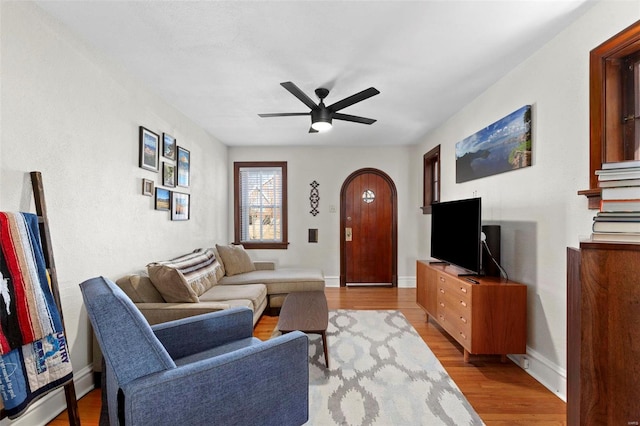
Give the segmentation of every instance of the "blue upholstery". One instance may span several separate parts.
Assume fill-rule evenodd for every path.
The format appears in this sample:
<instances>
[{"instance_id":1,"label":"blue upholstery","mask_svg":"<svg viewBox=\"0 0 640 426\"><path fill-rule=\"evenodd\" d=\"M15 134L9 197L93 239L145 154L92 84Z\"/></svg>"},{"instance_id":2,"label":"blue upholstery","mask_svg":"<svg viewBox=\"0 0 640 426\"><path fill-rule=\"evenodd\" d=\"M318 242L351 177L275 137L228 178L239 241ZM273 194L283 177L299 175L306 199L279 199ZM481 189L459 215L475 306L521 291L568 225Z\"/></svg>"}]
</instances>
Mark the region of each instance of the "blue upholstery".
<instances>
[{"instance_id":1,"label":"blue upholstery","mask_svg":"<svg viewBox=\"0 0 640 426\"><path fill-rule=\"evenodd\" d=\"M88 314L104 356L106 368L106 389L110 424L143 425L299 425L308 421L308 339L304 333L294 332L263 342L253 337L252 311L246 307L220 311L156 325L151 327L131 301L117 285L103 277L95 277L80 284Z\"/></svg>"}]
</instances>

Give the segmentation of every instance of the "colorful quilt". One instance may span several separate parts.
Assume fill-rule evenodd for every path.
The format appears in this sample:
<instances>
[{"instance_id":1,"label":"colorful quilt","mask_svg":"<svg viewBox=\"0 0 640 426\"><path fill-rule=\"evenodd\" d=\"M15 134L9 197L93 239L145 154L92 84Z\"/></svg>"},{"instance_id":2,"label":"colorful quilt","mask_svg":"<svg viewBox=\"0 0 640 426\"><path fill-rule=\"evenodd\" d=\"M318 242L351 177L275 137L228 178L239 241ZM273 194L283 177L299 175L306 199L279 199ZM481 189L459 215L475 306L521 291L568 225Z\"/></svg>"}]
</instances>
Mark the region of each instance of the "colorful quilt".
<instances>
[{"instance_id":1,"label":"colorful quilt","mask_svg":"<svg viewBox=\"0 0 640 426\"><path fill-rule=\"evenodd\" d=\"M30 404L51 390L61 386L73 379L72 368L61 319L51 293L43 254L40 242L37 216L29 213L9 213L1 212L0 217L0 392L5 410L9 418L15 418L22 414Z\"/></svg>"}]
</instances>

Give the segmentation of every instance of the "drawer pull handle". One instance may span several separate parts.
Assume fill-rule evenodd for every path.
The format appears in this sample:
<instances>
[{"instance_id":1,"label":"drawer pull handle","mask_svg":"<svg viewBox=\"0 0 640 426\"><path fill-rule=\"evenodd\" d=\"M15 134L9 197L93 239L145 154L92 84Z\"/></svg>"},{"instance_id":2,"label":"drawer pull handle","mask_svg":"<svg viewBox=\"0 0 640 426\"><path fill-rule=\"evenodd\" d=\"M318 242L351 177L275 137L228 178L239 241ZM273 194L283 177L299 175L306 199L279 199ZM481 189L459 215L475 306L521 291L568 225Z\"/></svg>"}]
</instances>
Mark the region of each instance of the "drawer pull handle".
<instances>
[{"instance_id":1,"label":"drawer pull handle","mask_svg":"<svg viewBox=\"0 0 640 426\"><path fill-rule=\"evenodd\" d=\"M442 288L440 288L440 291L443 295L445 292L446 291Z\"/></svg>"},{"instance_id":2,"label":"drawer pull handle","mask_svg":"<svg viewBox=\"0 0 640 426\"><path fill-rule=\"evenodd\" d=\"M445 304L441 302L440 301L439 305L444 308L445 306Z\"/></svg>"},{"instance_id":3,"label":"drawer pull handle","mask_svg":"<svg viewBox=\"0 0 640 426\"><path fill-rule=\"evenodd\" d=\"M460 288L461 292L466 293L469 291L465 288L463 287Z\"/></svg>"},{"instance_id":4,"label":"drawer pull handle","mask_svg":"<svg viewBox=\"0 0 640 426\"><path fill-rule=\"evenodd\" d=\"M467 339L466 335L463 333L461 332L459 333L461 337L465 340Z\"/></svg>"},{"instance_id":5,"label":"drawer pull handle","mask_svg":"<svg viewBox=\"0 0 640 426\"><path fill-rule=\"evenodd\" d=\"M466 325L467 321L464 317L460 317L460 320L464 323L465 323Z\"/></svg>"},{"instance_id":6,"label":"drawer pull handle","mask_svg":"<svg viewBox=\"0 0 640 426\"><path fill-rule=\"evenodd\" d=\"M445 282L445 278L441 276L440 275L439 279L441 282Z\"/></svg>"},{"instance_id":7,"label":"drawer pull handle","mask_svg":"<svg viewBox=\"0 0 640 426\"><path fill-rule=\"evenodd\" d=\"M467 306L466 302L462 301L460 301L460 303L463 307L467 307Z\"/></svg>"}]
</instances>

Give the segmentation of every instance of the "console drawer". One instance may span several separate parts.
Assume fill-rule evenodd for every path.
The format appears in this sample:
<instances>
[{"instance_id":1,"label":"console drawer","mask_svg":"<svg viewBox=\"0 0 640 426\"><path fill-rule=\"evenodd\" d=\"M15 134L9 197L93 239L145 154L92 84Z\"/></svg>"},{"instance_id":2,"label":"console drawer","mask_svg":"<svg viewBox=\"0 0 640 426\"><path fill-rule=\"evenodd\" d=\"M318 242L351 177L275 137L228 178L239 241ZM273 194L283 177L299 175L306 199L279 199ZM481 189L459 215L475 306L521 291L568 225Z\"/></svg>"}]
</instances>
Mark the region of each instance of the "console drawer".
<instances>
[{"instance_id":1,"label":"console drawer","mask_svg":"<svg viewBox=\"0 0 640 426\"><path fill-rule=\"evenodd\" d=\"M452 295L456 298L463 300L469 304L471 301L472 285L442 273L438 273L437 278L438 286L438 290L440 294L448 294Z\"/></svg>"}]
</instances>

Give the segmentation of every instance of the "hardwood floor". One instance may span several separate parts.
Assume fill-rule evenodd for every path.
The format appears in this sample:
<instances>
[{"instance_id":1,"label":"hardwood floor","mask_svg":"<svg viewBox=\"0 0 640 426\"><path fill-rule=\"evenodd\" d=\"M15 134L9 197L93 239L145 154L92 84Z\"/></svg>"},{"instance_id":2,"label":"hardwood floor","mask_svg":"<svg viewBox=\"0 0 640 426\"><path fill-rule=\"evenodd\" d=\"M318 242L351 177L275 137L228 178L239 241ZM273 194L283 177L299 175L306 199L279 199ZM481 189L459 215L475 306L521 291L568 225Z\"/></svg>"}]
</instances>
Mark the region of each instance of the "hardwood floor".
<instances>
[{"instance_id":1,"label":"hardwood floor","mask_svg":"<svg viewBox=\"0 0 640 426\"><path fill-rule=\"evenodd\" d=\"M425 313L415 304L415 289L379 288L359 287L355 288L326 288L329 309L400 310L414 327L435 354L469 401L487 425L566 425L566 404L520 368L511 362L501 363L499 357L489 356L478 357L472 356L470 363L464 363L462 348L434 323L425 321ZM82 425L87 426L98 425L100 406L100 389L91 392L79 401L79 409ZM254 330L255 336L263 340L268 340L277 322L277 318L264 315L259 321ZM48 425L68 425L67 416L64 412Z\"/></svg>"}]
</instances>

